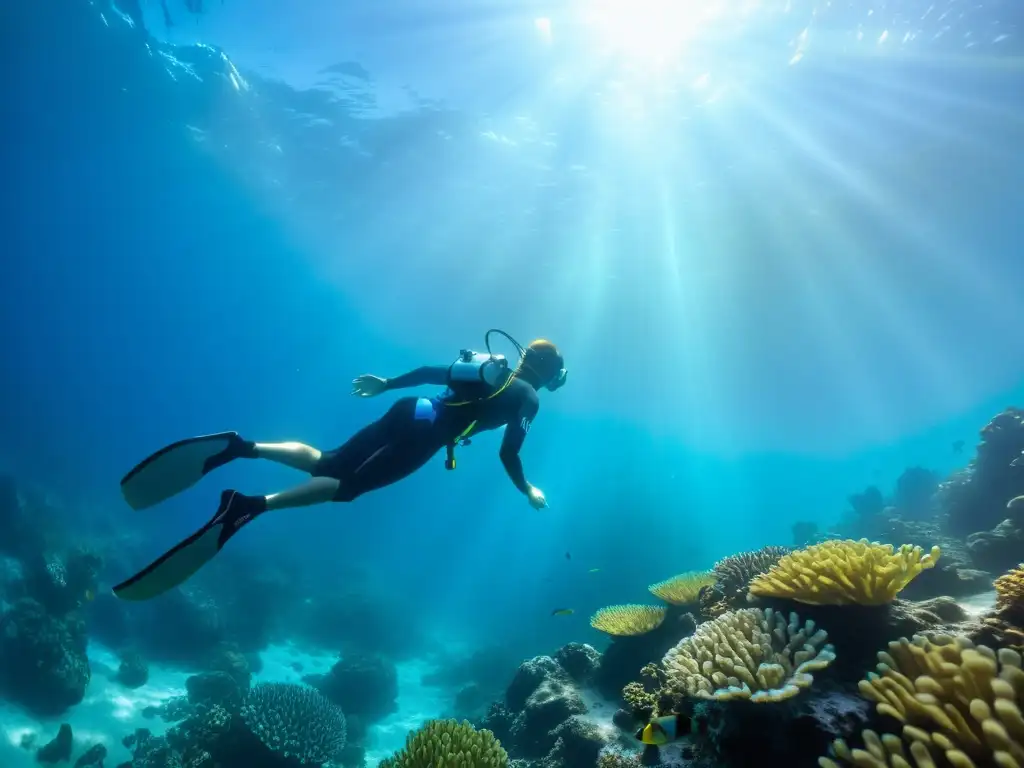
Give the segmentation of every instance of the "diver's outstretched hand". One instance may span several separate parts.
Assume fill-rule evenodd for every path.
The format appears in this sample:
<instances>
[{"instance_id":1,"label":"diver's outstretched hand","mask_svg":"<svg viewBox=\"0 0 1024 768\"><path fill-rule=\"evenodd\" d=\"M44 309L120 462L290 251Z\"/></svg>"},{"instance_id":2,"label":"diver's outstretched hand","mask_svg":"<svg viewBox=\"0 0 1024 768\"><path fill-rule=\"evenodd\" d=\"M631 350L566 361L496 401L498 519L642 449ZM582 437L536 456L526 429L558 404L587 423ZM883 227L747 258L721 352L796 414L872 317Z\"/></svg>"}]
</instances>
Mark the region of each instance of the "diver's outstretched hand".
<instances>
[{"instance_id":1,"label":"diver's outstretched hand","mask_svg":"<svg viewBox=\"0 0 1024 768\"><path fill-rule=\"evenodd\" d=\"M355 396L364 397L374 397L384 392L387 385L387 380L383 378L369 374L363 374L353 380L351 394Z\"/></svg>"},{"instance_id":2,"label":"diver's outstretched hand","mask_svg":"<svg viewBox=\"0 0 1024 768\"><path fill-rule=\"evenodd\" d=\"M530 505L535 509L539 510L547 507L548 505L544 493L538 488L534 486L531 486L527 494Z\"/></svg>"}]
</instances>

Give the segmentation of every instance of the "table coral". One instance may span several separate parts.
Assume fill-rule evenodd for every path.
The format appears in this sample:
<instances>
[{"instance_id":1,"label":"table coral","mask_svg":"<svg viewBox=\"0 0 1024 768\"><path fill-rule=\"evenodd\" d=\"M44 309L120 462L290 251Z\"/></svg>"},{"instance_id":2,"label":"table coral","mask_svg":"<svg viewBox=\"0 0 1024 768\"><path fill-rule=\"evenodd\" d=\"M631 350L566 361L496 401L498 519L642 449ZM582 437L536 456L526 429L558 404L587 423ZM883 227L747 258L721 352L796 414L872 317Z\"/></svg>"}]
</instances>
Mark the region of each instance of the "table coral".
<instances>
[{"instance_id":1,"label":"table coral","mask_svg":"<svg viewBox=\"0 0 1024 768\"><path fill-rule=\"evenodd\" d=\"M660 626L664 620L667 612L666 607L634 604L608 606L599 610L591 617L590 623L593 628L614 636L632 636L644 634L653 630Z\"/></svg>"},{"instance_id":2,"label":"table coral","mask_svg":"<svg viewBox=\"0 0 1024 768\"><path fill-rule=\"evenodd\" d=\"M672 605L690 605L696 603L703 588L712 586L716 582L716 578L712 572L695 571L680 574L661 582L649 586L649 591L657 597Z\"/></svg>"},{"instance_id":3,"label":"table coral","mask_svg":"<svg viewBox=\"0 0 1024 768\"><path fill-rule=\"evenodd\" d=\"M891 603L903 588L924 570L934 567L941 553L937 545L927 554L919 546L903 545L897 548L862 539L858 541L848 540L831 540L787 554L768 572L755 578L750 584L751 596L783 598L814 605L881 605Z\"/></svg>"}]
</instances>

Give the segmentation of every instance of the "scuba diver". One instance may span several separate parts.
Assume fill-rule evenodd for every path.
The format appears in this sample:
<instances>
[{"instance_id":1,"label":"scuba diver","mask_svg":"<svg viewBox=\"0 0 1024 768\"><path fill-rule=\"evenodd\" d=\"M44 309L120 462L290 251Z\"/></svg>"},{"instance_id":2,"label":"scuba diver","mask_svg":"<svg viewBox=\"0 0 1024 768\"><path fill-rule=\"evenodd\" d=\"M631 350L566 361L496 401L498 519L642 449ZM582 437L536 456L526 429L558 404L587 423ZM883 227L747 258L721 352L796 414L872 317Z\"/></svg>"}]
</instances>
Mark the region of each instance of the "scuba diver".
<instances>
[{"instance_id":1,"label":"scuba diver","mask_svg":"<svg viewBox=\"0 0 1024 768\"><path fill-rule=\"evenodd\" d=\"M424 385L447 387L433 398L410 396L398 398L381 418L360 430L342 446L326 453L301 443L255 443L232 431L196 437L172 443L141 462L120 481L123 497L134 510L149 508L187 489L211 471L238 459L267 459L308 473L312 478L297 487L265 496L248 496L234 490L223 490L217 511L205 525L134 576L114 587L114 595L127 600L148 600L184 582L217 554L231 537L246 524L267 511L331 502L350 502L368 492L393 484L421 468L442 448L446 448L445 468L455 469L455 446L468 444L472 435L506 426L499 455L510 480L536 510L548 506L543 492L526 480L519 452L539 408L538 389L557 390L565 384L567 374L562 355L551 341L540 339L523 348L507 333L492 328L485 336L486 353L463 350L451 365L421 367L391 380L364 373L352 381L352 395L371 398L388 391ZM518 364L511 370L505 357L491 352L490 335L497 332L513 343L519 354Z\"/></svg>"}]
</instances>

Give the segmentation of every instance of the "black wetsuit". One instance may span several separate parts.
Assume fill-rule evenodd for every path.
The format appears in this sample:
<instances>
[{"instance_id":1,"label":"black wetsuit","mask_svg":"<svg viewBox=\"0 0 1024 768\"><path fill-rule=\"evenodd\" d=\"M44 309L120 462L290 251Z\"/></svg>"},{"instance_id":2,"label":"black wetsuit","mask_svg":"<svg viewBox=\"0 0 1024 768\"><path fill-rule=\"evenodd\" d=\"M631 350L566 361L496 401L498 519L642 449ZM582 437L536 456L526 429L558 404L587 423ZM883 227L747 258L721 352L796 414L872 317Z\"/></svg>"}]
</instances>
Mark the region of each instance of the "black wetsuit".
<instances>
[{"instance_id":1,"label":"black wetsuit","mask_svg":"<svg viewBox=\"0 0 1024 768\"><path fill-rule=\"evenodd\" d=\"M490 392L478 392L469 397L449 389L434 398L405 397L396 401L383 417L359 431L339 448L324 453L312 475L336 478L341 482L335 501L351 501L365 493L391 484L408 476L421 467L443 448L471 435L507 425L500 451L500 458L512 482L525 495L529 490L519 452L539 407L539 398L533 386L520 378L512 378L503 388ZM426 366L387 381L387 390L426 385L446 386L448 382L448 366Z\"/></svg>"}]
</instances>

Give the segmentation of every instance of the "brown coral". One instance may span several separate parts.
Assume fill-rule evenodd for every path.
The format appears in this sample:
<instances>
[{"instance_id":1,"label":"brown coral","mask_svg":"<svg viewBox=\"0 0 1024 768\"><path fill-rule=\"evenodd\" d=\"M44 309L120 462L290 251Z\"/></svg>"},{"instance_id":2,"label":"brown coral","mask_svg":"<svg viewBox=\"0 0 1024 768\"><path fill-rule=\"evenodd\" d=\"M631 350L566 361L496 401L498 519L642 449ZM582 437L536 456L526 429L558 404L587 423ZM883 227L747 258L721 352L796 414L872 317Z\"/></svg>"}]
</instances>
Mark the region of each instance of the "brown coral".
<instances>
[{"instance_id":1,"label":"brown coral","mask_svg":"<svg viewBox=\"0 0 1024 768\"><path fill-rule=\"evenodd\" d=\"M712 572L696 571L680 574L661 582L649 586L649 591L657 597L672 605L691 605L697 602L702 589L714 585L716 578Z\"/></svg>"},{"instance_id":2,"label":"brown coral","mask_svg":"<svg viewBox=\"0 0 1024 768\"><path fill-rule=\"evenodd\" d=\"M833 743L833 757L818 758L821 768L838 768L839 760L864 768L906 767L930 768L943 763L962 768L992 765L1002 768L1024 767L1024 722L1019 699L1024 689L1024 672L1020 654L1008 649L992 650L984 646L974 646L968 638L939 635L930 639L916 634L911 641L904 638L889 644L889 650L878 653L878 671L859 684L861 694L875 702L878 713L903 722L902 739L891 734L880 736L872 730L862 733L866 749L851 749L842 739Z\"/></svg>"},{"instance_id":3,"label":"brown coral","mask_svg":"<svg viewBox=\"0 0 1024 768\"><path fill-rule=\"evenodd\" d=\"M716 579L716 590L729 607L740 607L746 604L746 597L750 581L756 577L769 571L782 557L790 552L790 548L778 546L767 546L757 550L739 553L722 559L713 566L712 571Z\"/></svg>"},{"instance_id":4,"label":"brown coral","mask_svg":"<svg viewBox=\"0 0 1024 768\"><path fill-rule=\"evenodd\" d=\"M724 595L715 587L705 587L700 592L698 598L699 611L702 617L708 619L717 618L730 610L730 606Z\"/></svg>"},{"instance_id":5,"label":"brown coral","mask_svg":"<svg viewBox=\"0 0 1024 768\"><path fill-rule=\"evenodd\" d=\"M934 567L940 555L937 545L925 554L920 546L902 545L899 549L862 539L858 541L848 540L831 540L787 554L769 571L750 582L750 593L756 596L784 598L815 605L879 605L891 603L905 586L924 570Z\"/></svg>"},{"instance_id":6,"label":"brown coral","mask_svg":"<svg viewBox=\"0 0 1024 768\"><path fill-rule=\"evenodd\" d=\"M642 635L655 629L661 625L665 618L667 610L664 606L656 606L632 604L608 606L599 610L591 617L590 623L593 628L614 636L629 636Z\"/></svg>"}]
</instances>

